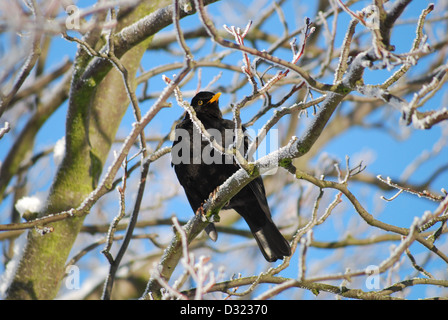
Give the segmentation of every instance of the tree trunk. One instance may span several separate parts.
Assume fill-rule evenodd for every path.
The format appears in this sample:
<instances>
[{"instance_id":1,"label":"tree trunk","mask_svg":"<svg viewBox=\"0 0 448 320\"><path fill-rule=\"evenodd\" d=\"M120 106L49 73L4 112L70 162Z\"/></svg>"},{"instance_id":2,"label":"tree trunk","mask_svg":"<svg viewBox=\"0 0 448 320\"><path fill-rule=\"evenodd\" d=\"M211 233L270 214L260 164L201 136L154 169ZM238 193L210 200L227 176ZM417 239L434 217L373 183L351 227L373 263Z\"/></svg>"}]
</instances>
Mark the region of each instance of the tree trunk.
<instances>
[{"instance_id":1,"label":"tree trunk","mask_svg":"<svg viewBox=\"0 0 448 320\"><path fill-rule=\"evenodd\" d=\"M77 57L70 96L66 127L66 154L56 176L47 202L48 206L42 217L79 206L96 186L122 118L129 104L129 100L124 86L122 74L111 67L106 74L96 74L91 76L90 81L80 81L88 61L93 58L80 51L85 50L80 47ZM29 231L26 246L20 263L7 293L7 299L53 299L58 292L65 272L65 264L85 218L77 217L52 224L54 231L43 236L35 230ZM134 79L141 59L151 40L151 36L125 53L120 60L129 73L130 79ZM126 12L118 15L117 31L158 8L162 5L166 5L169 1L143 3L130 12Z\"/></svg>"}]
</instances>

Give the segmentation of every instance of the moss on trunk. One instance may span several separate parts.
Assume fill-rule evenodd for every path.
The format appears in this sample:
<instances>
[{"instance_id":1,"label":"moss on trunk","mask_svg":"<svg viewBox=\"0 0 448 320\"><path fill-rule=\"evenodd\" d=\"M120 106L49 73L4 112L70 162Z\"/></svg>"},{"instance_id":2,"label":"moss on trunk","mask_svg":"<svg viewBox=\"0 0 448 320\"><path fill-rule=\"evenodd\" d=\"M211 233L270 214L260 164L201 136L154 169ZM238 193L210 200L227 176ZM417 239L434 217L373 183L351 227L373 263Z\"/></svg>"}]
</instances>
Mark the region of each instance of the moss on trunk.
<instances>
[{"instance_id":1,"label":"moss on trunk","mask_svg":"<svg viewBox=\"0 0 448 320\"><path fill-rule=\"evenodd\" d=\"M66 155L54 180L48 200L48 206L43 216L52 214L79 206L96 186L122 118L129 104L129 100L123 82L123 77L116 69L111 67L102 74L94 74L88 81L82 80L83 71L91 57L79 53L72 83L66 127ZM7 299L52 299L57 295L65 272L65 264L85 218L77 217L52 224L54 231L43 236L34 230L29 231L25 250L17 271L7 293ZM117 31L161 6L167 5L169 1L143 3L133 10L119 15ZM120 60L127 69L131 79L135 77L140 61L151 40L149 38L127 51Z\"/></svg>"}]
</instances>

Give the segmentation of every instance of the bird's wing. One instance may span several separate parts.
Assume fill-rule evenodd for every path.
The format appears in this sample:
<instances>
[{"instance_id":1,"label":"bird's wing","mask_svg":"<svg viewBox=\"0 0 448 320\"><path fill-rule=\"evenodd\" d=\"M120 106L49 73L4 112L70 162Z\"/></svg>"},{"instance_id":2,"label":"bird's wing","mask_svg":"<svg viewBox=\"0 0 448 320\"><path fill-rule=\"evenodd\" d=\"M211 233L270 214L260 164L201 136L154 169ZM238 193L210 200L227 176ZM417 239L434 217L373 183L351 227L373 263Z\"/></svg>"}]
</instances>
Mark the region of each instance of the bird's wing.
<instances>
[{"instance_id":1,"label":"bird's wing","mask_svg":"<svg viewBox=\"0 0 448 320\"><path fill-rule=\"evenodd\" d=\"M266 195L264 185L261 177L259 177L249 183L248 186L252 192L260 207L265 214L268 219L271 220L271 216L269 206L266 199ZM230 120L224 119L224 124L226 129L230 129L234 130L234 126L235 126L234 122ZM244 140L244 153L246 153L249 147L250 137L245 133ZM247 130L244 126L242 128L244 133ZM238 170L240 168L235 161L235 166L238 166Z\"/></svg>"},{"instance_id":2,"label":"bird's wing","mask_svg":"<svg viewBox=\"0 0 448 320\"><path fill-rule=\"evenodd\" d=\"M259 177L249 183L248 185L257 200L258 204L259 202L260 207L265 214L268 219L271 220L271 215L269 206L267 202L266 195L262 179L263 178Z\"/></svg>"}]
</instances>

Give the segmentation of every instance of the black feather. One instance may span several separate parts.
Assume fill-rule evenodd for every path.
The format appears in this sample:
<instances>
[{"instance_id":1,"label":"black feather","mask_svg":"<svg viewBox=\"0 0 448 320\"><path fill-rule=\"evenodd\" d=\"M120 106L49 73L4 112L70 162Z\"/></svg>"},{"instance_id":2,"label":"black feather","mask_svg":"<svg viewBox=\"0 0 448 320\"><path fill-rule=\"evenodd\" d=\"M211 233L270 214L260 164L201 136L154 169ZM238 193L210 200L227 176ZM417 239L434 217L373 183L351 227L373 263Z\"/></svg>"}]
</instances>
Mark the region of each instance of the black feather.
<instances>
[{"instance_id":1,"label":"black feather","mask_svg":"<svg viewBox=\"0 0 448 320\"><path fill-rule=\"evenodd\" d=\"M201 139L200 133L187 114L183 121L176 128L176 134L172 150L172 164L180 183L183 187L189 202L194 212L196 212L213 191L240 168L231 157L220 154L212 148L207 140ZM230 200L224 209L233 209L245 219L263 255L267 261L273 262L291 254L290 246L277 228L272 220L266 197L262 178L258 177L252 181ZM223 119L217 98L220 96L210 92L200 92L192 99L191 104L195 111L198 118L210 134L216 133L215 138L219 144L226 147L233 143L233 135L234 123L229 120ZM247 151L248 142L245 138L242 151ZM203 157L204 153L215 161L211 163ZM196 140L192 137L196 134ZM197 158L198 152L201 157ZM196 141L196 151L194 145Z\"/></svg>"}]
</instances>

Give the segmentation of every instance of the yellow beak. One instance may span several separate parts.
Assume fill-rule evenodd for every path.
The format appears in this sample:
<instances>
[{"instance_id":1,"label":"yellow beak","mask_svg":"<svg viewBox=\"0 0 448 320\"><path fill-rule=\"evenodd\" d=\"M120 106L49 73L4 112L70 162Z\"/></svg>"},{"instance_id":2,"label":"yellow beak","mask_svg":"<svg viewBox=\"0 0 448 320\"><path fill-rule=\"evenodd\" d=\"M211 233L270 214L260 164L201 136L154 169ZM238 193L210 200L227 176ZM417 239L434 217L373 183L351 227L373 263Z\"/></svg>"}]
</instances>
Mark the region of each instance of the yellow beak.
<instances>
[{"instance_id":1,"label":"yellow beak","mask_svg":"<svg viewBox=\"0 0 448 320\"><path fill-rule=\"evenodd\" d=\"M208 102L208 103L212 103L218 100L221 94L221 92L219 92L215 94Z\"/></svg>"}]
</instances>

